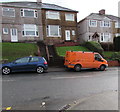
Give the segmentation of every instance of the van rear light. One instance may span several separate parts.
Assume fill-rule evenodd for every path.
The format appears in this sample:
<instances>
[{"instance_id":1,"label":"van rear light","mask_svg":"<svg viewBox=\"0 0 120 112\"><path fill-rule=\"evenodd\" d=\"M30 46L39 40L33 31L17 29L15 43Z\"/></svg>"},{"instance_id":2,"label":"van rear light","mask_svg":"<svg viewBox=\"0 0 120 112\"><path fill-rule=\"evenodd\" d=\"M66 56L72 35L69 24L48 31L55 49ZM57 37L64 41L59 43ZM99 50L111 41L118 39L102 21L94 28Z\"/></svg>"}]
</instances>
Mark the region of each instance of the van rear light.
<instances>
[{"instance_id":1,"label":"van rear light","mask_svg":"<svg viewBox=\"0 0 120 112\"><path fill-rule=\"evenodd\" d=\"M47 61L45 61L44 64L47 64Z\"/></svg>"}]
</instances>

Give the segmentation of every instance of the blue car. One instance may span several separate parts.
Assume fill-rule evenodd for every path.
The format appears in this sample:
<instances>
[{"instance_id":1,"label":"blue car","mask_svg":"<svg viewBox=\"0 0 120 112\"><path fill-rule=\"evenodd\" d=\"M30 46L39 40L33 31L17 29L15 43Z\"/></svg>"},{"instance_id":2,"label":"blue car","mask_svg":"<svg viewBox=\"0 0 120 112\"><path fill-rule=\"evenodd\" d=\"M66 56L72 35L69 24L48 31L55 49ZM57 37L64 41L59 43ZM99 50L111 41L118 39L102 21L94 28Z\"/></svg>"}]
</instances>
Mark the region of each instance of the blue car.
<instances>
[{"instance_id":1,"label":"blue car","mask_svg":"<svg viewBox=\"0 0 120 112\"><path fill-rule=\"evenodd\" d=\"M42 73L46 70L48 69L48 65L47 62L44 57L36 57L28 56L30 57L26 57L20 58L10 63L2 64L2 74L7 75L13 72L19 72L32 71L36 71L38 73Z\"/></svg>"}]
</instances>

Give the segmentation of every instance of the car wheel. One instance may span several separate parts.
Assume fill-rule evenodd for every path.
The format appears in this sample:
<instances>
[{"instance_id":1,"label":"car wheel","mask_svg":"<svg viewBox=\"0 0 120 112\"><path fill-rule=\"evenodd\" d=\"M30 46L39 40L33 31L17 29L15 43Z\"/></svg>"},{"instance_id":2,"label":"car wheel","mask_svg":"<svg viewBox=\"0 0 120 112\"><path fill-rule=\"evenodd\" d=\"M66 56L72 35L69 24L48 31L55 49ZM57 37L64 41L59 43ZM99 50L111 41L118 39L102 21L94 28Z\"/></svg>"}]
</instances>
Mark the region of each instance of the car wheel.
<instances>
[{"instance_id":1,"label":"car wheel","mask_svg":"<svg viewBox=\"0 0 120 112\"><path fill-rule=\"evenodd\" d=\"M74 70L77 72L81 71L81 65L75 65Z\"/></svg>"},{"instance_id":2,"label":"car wheel","mask_svg":"<svg viewBox=\"0 0 120 112\"><path fill-rule=\"evenodd\" d=\"M4 67L2 70L2 74L7 75L9 75L11 73L11 69L8 67Z\"/></svg>"},{"instance_id":3,"label":"car wheel","mask_svg":"<svg viewBox=\"0 0 120 112\"><path fill-rule=\"evenodd\" d=\"M38 68L37 66L36 72L39 73L39 74L44 72L44 68L39 66Z\"/></svg>"},{"instance_id":4,"label":"car wheel","mask_svg":"<svg viewBox=\"0 0 120 112\"><path fill-rule=\"evenodd\" d=\"M104 71L106 68L106 66L105 65L101 65L99 69L100 71Z\"/></svg>"}]
</instances>

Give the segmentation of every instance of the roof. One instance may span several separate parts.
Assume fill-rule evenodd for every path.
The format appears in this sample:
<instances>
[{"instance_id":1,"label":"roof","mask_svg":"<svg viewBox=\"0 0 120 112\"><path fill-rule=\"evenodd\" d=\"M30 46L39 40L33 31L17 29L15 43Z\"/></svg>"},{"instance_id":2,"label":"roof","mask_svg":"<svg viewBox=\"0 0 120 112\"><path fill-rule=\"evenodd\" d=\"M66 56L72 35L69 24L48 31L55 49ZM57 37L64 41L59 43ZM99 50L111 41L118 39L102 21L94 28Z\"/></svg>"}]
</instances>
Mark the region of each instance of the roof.
<instances>
[{"instance_id":1,"label":"roof","mask_svg":"<svg viewBox=\"0 0 120 112\"><path fill-rule=\"evenodd\" d=\"M62 11L75 12L77 13L78 11L63 7L53 4L44 3L30 2L26 1L28 2L23 1L25 2L1 2L3 6L7 6L20 7L30 8L41 9L46 9L53 10Z\"/></svg>"},{"instance_id":2,"label":"roof","mask_svg":"<svg viewBox=\"0 0 120 112\"><path fill-rule=\"evenodd\" d=\"M109 14L102 15L98 13L92 13L86 17L78 22L79 23L85 20L86 19L90 19L91 16L95 16L97 17L93 19L99 19L100 21L101 18L105 18L105 17L113 21L120 21L120 17L119 17L112 15L107 15Z\"/></svg>"}]
</instances>

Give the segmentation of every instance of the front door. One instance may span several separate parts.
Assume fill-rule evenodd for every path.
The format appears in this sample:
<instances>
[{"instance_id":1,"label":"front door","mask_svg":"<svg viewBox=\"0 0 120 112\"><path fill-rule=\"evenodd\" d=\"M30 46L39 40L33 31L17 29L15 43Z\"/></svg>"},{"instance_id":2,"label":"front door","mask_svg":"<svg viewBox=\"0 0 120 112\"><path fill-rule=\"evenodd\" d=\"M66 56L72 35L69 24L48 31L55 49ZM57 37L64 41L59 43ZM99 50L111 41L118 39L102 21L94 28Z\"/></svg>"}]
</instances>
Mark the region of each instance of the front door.
<instances>
[{"instance_id":1,"label":"front door","mask_svg":"<svg viewBox=\"0 0 120 112\"><path fill-rule=\"evenodd\" d=\"M17 29L13 28L11 30L11 42L18 42L18 40Z\"/></svg>"},{"instance_id":2,"label":"front door","mask_svg":"<svg viewBox=\"0 0 120 112\"><path fill-rule=\"evenodd\" d=\"M65 39L67 40L71 40L70 37L70 30L66 30L65 33Z\"/></svg>"}]
</instances>

